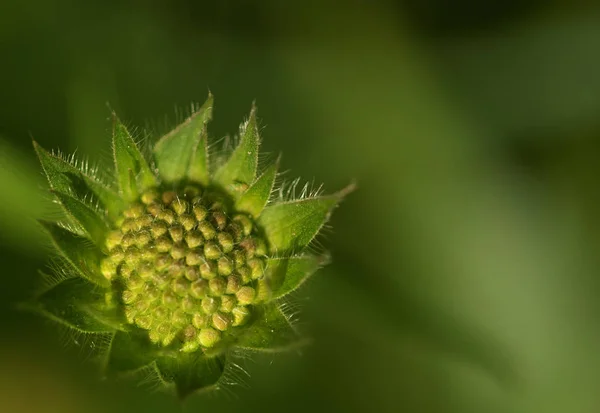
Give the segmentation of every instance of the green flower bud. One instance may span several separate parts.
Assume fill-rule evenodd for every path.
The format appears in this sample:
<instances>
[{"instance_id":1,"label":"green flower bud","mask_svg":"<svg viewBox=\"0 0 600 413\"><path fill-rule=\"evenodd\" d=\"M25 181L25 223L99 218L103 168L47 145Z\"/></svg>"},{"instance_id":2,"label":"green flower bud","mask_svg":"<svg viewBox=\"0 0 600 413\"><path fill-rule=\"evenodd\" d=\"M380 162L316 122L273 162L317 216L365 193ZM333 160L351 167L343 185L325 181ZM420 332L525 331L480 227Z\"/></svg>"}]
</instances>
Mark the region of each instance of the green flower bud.
<instances>
[{"instance_id":1,"label":"green flower bud","mask_svg":"<svg viewBox=\"0 0 600 413\"><path fill-rule=\"evenodd\" d=\"M160 371L162 380L170 381L180 398L207 387L217 388L234 353L230 349L275 350L292 347L298 340L297 333L281 310L286 295L295 289L326 262L326 258L311 253L310 245L339 202L352 187L331 196L318 195L296 199L273 198L278 162L259 171L258 153L260 141L254 107L248 120L242 124L236 146L229 154L209 163L207 124L213 111L211 97L184 123L160 139L152 148L152 163L144 157L125 126L113 115L114 187L102 182L85 170L34 145L54 196L67 213L70 221L59 224L45 221L41 223L66 264L57 282L36 297L29 307L71 329L77 334L102 337L93 343L104 350L106 375L126 373L148 367ZM76 233L65 228L78 228Z\"/></svg>"}]
</instances>

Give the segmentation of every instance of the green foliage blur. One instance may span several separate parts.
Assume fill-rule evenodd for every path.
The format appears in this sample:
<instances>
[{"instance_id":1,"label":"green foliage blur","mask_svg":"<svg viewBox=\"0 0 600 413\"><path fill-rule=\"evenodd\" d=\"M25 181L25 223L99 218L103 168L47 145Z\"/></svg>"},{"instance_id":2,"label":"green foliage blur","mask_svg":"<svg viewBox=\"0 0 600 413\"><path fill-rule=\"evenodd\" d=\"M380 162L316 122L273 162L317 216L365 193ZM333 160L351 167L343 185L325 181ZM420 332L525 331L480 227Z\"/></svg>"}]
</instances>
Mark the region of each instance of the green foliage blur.
<instances>
[{"instance_id":1,"label":"green foliage blur","mask_svg":"<svg viewBox=\"0 0 600 413\"><path fill-rule=\"evenodd\" d=\"M491 412L593 412L600 407L600 281L600 74L600 7L585 0L524 0L477 2L473 0L340 1L126 0L2 0L0 12L0 411L9 413L134 412ZM203 102L209 89L215 96L215 116L209 130L213 136L231 135L256 99L263 128L264 150L283 154L282 167L333 192L355 179L360 187L340 206L320 243L331 252L334 261L301 290L296 301L302 323L315 342L298 353L257 356L241 364L246 371L227 392L193 398L184 405L145 386L96 381L77 348L64 348L53 325L14 309L36 286L37 270L47 265L47 244L34 219L52 213L31 144L32 137L42 145L106 163L110 160L109 105L126 121L159 135L187 113L190 102Z\"/></svg>"}]
</instances>

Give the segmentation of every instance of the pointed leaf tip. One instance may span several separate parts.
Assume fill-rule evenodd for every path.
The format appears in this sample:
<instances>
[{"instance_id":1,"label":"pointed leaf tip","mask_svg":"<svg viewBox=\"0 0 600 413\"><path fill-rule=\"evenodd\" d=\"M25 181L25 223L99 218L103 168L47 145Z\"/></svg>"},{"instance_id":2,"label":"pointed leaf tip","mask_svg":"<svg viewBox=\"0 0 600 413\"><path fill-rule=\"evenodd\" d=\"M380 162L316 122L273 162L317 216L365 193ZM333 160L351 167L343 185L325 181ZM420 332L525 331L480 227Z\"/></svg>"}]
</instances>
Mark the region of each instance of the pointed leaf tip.
<instances>
[{"instance_id":1,"label":"pointed leaf tip","mask_svg":"<svg viewBox=\"0 0 600 413\"><path fill-rule=\"evenodd\" d=\"M275 164L271 165L239 198L236 204L236 208L237 210L249 213L256 218L261 214L270 197L274 184L279 164L279 157Z\"/></svg>"},{"instance_id":2,"label":"pointed leaf tip","mask_svg":"<svg viewBox=\"0 0 600 413\"><path fill-rule=\"evenodd\" d=\"M202 106L185 121L159 140L156 144L153 151L161 177L168 182L174 182L188 178L193 181L203 184L208 184L209 176L208 168L207 135L206 125L212 118L214 98L210 92L208 98Z\"/></svg>"},{"instance_id":3,"label":"pointed leaf tip","mask_svg":"<svg viewBox=\"0 0 600 413\"><path fill-rule=\"evenodd\" d=\"M71 195L79 199L85 199L92 194L112 219L117 218L123 208L123 202L117 193L96 179L65 160L46 151L35 141L33 141L33 146L47 178L51 189L66 194Z\"/></svg>"},{"instance_id":4,"label":"pointed leaf tip","mask_svg":"<svg viewBox=\"0 0 600 413\"><path fill-rule=\"evenodd\" d=\"M240 195L238 188L247 188L254 180L256 175L258 164L258 154L260 143L260 138L257 124L256 111L256 106L253 104L249 117L245 123L240 126L240 131L239 142L229 158L215 173L215 180L236 197Z\"/></svg>"},{"instance_id":5,"label":"pointed leaf tip","mask_svg":"<svg viewBox=\"0 0 600 413\"><path fill-rule=\"evenodd\" d=\"M272 254L284 255L295 252L299 252L310 244L310 243L328 220L333 209L340 200L340 196L336 195L318 197L273 204L265 208L258 220L264 230L270 245Z\"/></svg>"},{"instance_id":6,"label":"pointed leaf tip","mask_svg":"<svg viewBox=\"0 0 600 413\"><path fill-rule=\"evenodd\" d=\"M120 190L124 197L129 201L133 201L137 196L137 194L142 192L146 189L157 185L157 180L148 163L141 153L128 130L113 111L113 150L116 176ZM130 176L134 176L134 182L131 182Z\"/></svg>"}]
</instances>

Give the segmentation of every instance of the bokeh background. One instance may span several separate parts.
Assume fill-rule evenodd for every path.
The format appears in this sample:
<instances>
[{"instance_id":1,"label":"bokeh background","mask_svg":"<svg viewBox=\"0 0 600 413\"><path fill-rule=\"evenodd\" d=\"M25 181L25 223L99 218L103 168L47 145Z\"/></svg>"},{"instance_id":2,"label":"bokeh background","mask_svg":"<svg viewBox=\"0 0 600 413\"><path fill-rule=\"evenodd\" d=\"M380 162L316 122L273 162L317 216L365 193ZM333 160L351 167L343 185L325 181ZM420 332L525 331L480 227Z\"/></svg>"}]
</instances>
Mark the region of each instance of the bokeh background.
<instances>
[{"instance_id":1,"label":"bokeh background","mask_svg":"<svg viewBox=\"0 0 600 413\"><path fill-rule=\"evenodd\" d=\"M600 6L587 0L408 0L404 1L264 0L259 2L224 0L1 0L0 13L0 411L9 413L136 412L152 413L189 412L591 412L600 411L600 218ZM33 219L46 212L43 178L30 144L33 137L43 146L105 162L109 159L109 103L128 124L145 127L157 134L168 129L191 102L202 102L210 89L216 98L215 116L209 131L215 138L233 133L256 99L263 128L264 150L283 154L283 167L334 192L354 179L360 186L333 215L332 228L321 240L335 259L297 296L303 323L315 342L298 353L257 357L244 363L250 375L229 391L192 399L184 406L167 396L127 383L96 382L90 366L77 361L78 348L65 349L46 322L14 310L14 303L27 297L49 252Z\"/></svg>"}]
</instances>

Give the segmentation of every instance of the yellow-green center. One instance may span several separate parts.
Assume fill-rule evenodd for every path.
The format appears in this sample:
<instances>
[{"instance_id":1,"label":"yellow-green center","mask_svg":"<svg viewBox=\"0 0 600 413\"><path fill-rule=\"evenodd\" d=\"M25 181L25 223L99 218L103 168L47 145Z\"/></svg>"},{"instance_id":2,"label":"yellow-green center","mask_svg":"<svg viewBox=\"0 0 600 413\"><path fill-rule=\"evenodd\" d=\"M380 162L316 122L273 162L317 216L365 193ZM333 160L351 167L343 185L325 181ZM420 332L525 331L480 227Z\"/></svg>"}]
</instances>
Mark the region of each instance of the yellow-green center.
<instances>
[{"instance_id":1,"label":"yellow-green center","mask_svg":"<svg viewBox=\"0 0 600 413\"><path fill-rule=\"evenodd\" d=\"M142 195L138 203L130 205L106 240L108 255L102 262L102 271L105 277L121 285L120 296L128 322L148 331L150 341L165 346L176 346L187 352L214 347L231 328L243 325L250 315L250 306L256 299L256 281L263 277L267 247L263 238L258 235L254 223L247 215L229 212L222 201L212 193L203 194L200 188L187 187L182 193L150 191Z\"/></svg>"}]
</instances>

